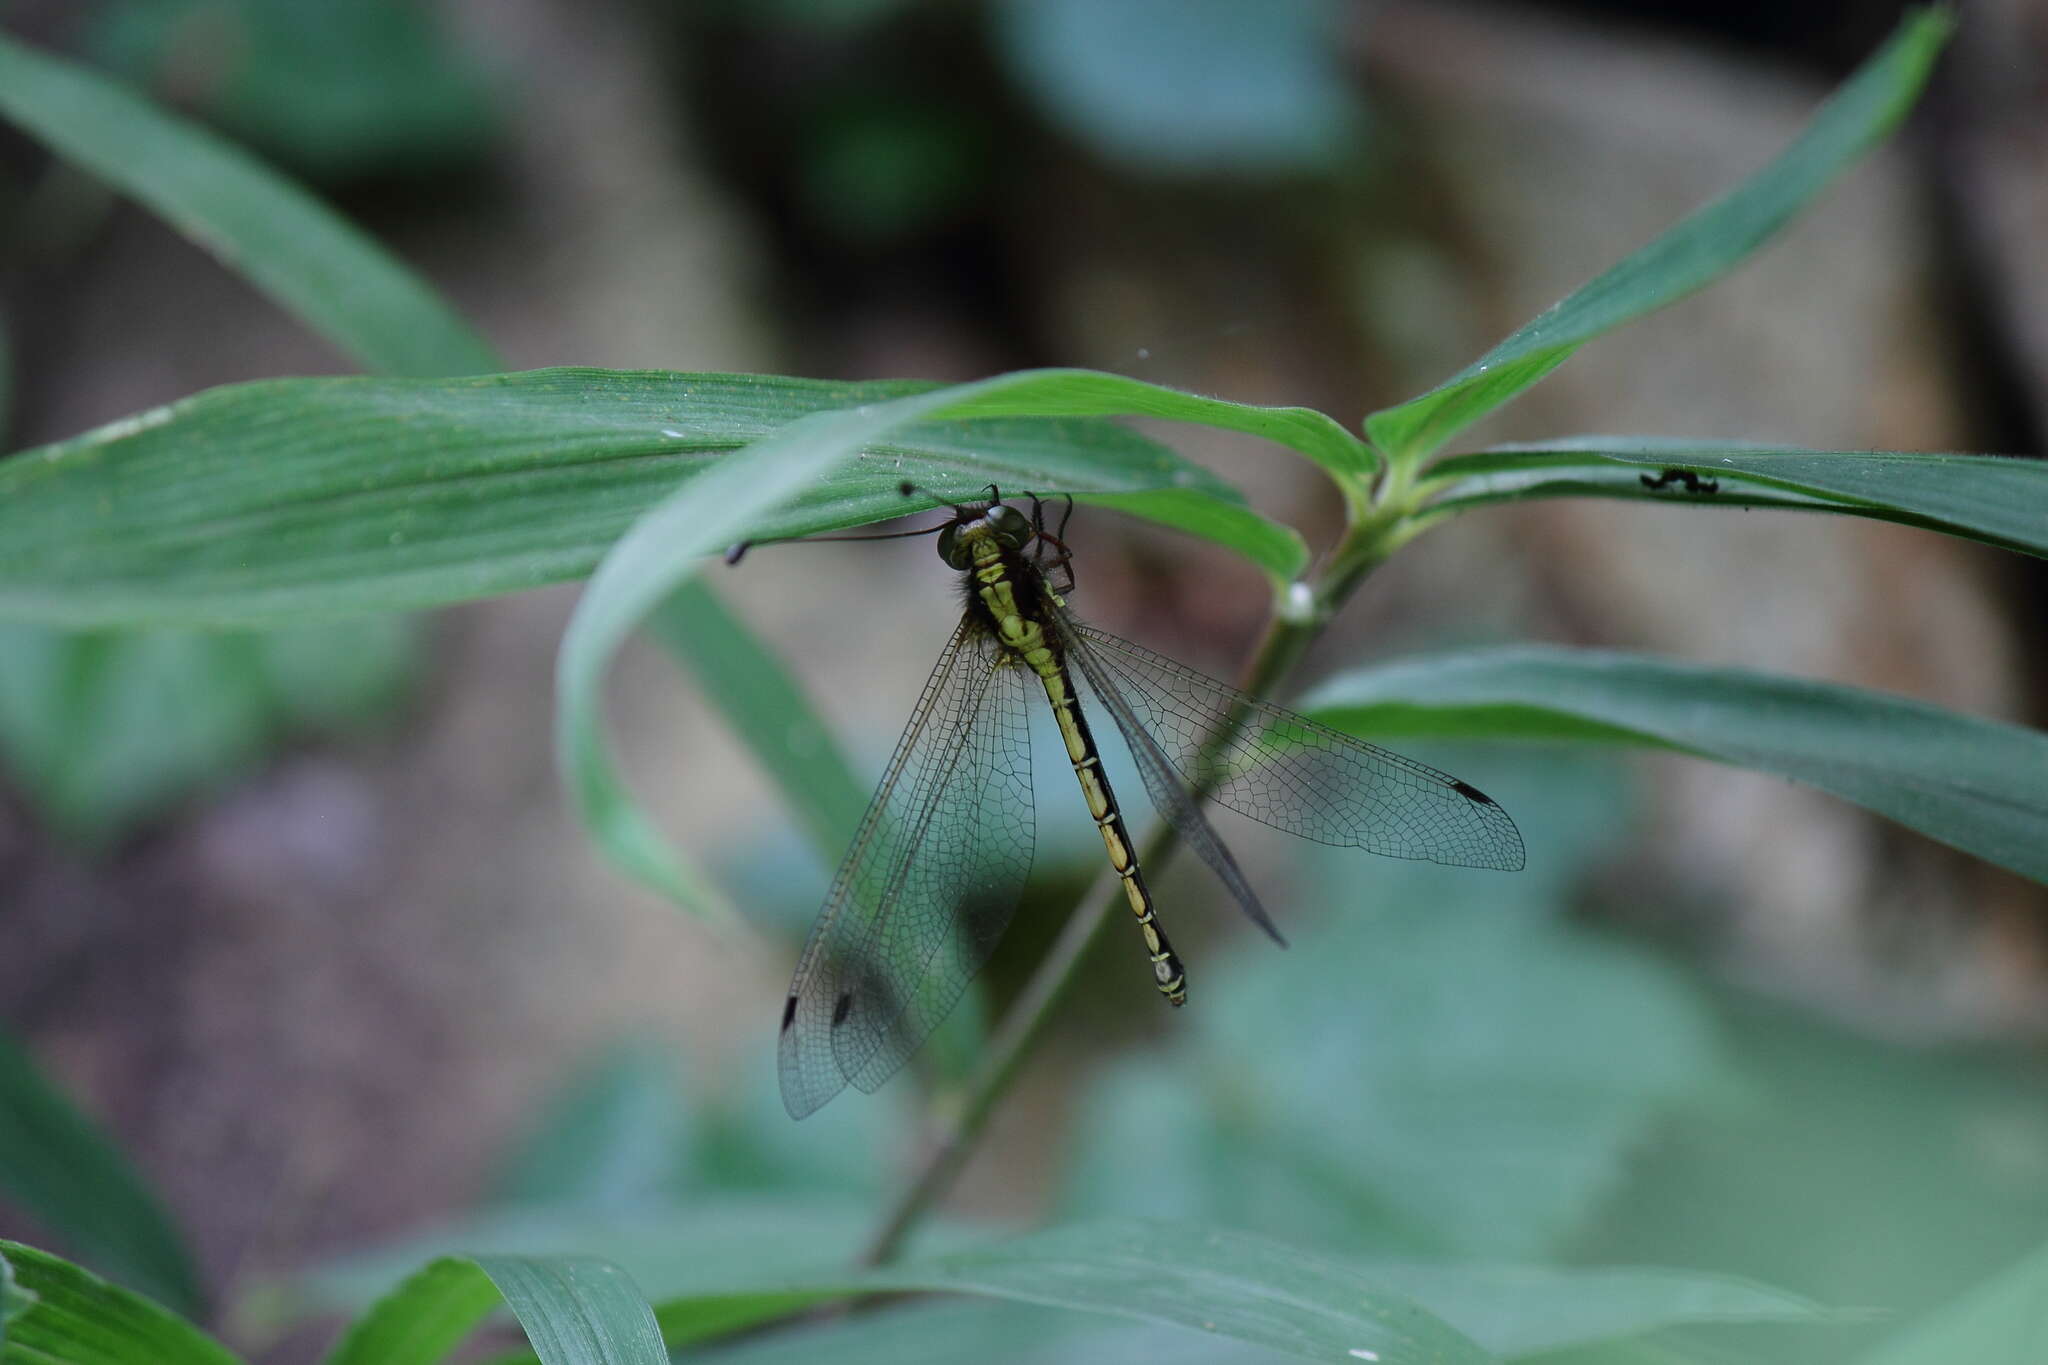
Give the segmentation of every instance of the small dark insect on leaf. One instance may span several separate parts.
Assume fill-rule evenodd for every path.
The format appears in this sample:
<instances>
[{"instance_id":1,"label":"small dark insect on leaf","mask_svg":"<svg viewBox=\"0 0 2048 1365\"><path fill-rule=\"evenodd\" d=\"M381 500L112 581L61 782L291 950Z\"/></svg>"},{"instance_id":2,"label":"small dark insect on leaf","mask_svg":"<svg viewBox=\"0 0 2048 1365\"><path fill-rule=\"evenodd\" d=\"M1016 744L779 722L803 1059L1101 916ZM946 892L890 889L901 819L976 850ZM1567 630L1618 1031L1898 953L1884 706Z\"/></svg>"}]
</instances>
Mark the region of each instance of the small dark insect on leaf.
<instances>
[{"instance_id":1,"label":"small dark insect on leaf","mask_svg":"<svg viewBox=\"0 0 2048 1365\"><path fill-rule=\"evenodd\" d=\"M1698 495L1711 495L1719 492L1719 484L1717 479L1710 477L1703 478L1693 471L1680 468L1667 468L1654 477L1647 474L1639 476L1642 486L1652 490L1663 490L1675 483L1682 485L1687 493Z\"/></svg>"}]
</instances>

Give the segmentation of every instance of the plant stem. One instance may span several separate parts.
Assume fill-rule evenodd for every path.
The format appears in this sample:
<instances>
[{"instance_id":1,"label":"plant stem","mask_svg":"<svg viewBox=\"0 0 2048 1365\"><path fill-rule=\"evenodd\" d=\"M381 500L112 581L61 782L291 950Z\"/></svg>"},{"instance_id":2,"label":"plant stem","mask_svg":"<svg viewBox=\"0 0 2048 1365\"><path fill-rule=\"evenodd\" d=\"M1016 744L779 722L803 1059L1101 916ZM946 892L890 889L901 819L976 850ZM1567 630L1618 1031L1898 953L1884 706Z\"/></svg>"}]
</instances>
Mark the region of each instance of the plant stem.
<instances>
[{"instance_id":1,"label":"plant stem","mask_svg":"<svg viewBox=\"0 0 2048 1365\"><path fill-rule=\"evenodd\" d=\"M1125 898L1114 872L1105 871L1071 916L1052 947L1003 1018L958 1101L938 1121L937 1140L860 1259L861 1266L882 1265L895 1257L911 1229L950 1187L974 1149L997 1100L1007 1091L1015 1074L1057 1012L1059 1004L1079 976L1079 968ZM1303 654L1321 629L1321 622L1301 623L1274 617L1245 671L1241 688L1256 695L1269 689ZM1173 825L1162 822L1139 855L1139 865L1153 872L1162 871L1179 845Z\"/></svg>"},{"instance_id":2,"label":"plant stem","mask_svg":"<svg viewBox=\"0 0 2048 1365\"><path fill-rule=\"evenodd\" d=\"M994 1107L1037 1042L1079 974L1079 968L1125 898L1114 874L1106 870L1080 903L1049 952L1003 1018L985 1054L956 1101L935 1116L936 1140L858 1261L865 1267L892 1261L914 1227L951 1186L977 1144ZM1353 519L1350 530L1333 554L1311 610L1275 613L1239 681L1239 689L1258 697L1270 693L1320 635L1325 623L1369 574L1417 531L1414 515L1421 510L1410 467L1394 463L1368 498L1347 487ZM1179 844L1173 825L1163 821L1138 857L1141 867L1162 871ZM1240 714L1209 740L1212 749L1228 742L1244 720ZM1207 791L1196 789L1196 801L1205 800Z\"/></svg>"}]
</instances>

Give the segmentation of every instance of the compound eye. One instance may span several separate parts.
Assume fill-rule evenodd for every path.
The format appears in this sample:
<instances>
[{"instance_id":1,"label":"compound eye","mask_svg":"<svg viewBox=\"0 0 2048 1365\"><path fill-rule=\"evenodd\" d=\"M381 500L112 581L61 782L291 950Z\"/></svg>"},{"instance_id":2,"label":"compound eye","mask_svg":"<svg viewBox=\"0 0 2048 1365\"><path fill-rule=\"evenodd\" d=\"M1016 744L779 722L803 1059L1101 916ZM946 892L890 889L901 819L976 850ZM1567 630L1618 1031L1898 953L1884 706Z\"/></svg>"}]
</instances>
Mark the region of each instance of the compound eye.
<instances>
[{"instance_id":1,"label":"compound eye","mask_svg":"<svg viewBox=\"0 0 2048 1365\"><path fill-rule=\"evenodd\" d=\"M1001 541L1011 550L1021 550L1031 539L1034 533L1030 520L1017 509L1006 504L997 504L985 514L991 526Z\"/></svg>"},{"instance_id":2,"label":"compound eye","mask_svg":"<svg viewBox=\"0 0 2048 1365\"><path fill-rule=\"evenodd\" d=\"M937 543L937 553L948 566L957 570L965 570L972 567L972 558L968 547L961 545L957 534L959 527L956 523L945 526L939 533Z\"/></svg>"}]
</instances>

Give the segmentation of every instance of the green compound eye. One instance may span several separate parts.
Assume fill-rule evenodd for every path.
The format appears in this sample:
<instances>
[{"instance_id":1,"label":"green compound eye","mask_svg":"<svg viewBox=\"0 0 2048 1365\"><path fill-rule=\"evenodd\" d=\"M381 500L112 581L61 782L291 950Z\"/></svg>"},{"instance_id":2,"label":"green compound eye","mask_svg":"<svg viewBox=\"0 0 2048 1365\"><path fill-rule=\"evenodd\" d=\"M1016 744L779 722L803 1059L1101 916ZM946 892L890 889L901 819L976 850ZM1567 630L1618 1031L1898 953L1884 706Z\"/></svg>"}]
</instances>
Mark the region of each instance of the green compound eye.
<instances>
[{"instance_id":1,"label":"green compound eye","mask_svg":"<svg viewBox=\"0 0 2048 1365\"><path fill-rule=\"evenodd\" d=\"M1015 508L998 502L974 519L946 526L939 534L936 551L948 566L960 570L971 569L974 563L973 545L976 540L991 536L1006 549L1020 552L1035 535L1031 520Z\"/></svg>"}]
</instances>

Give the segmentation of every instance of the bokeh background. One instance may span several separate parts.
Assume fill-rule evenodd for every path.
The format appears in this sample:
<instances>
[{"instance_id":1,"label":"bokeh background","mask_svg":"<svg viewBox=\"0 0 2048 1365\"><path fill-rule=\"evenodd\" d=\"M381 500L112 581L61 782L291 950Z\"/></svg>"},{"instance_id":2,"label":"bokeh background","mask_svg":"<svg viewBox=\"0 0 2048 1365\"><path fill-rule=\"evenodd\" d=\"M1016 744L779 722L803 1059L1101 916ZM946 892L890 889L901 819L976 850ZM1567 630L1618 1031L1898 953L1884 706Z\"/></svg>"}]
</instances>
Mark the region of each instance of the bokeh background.
<instances>
[{"instance_id":1,"label":"bokeh background","mask_svg":"<svg viewBox=\"0 0 2048 1365\"><path fill-rule=\"evenodd\" d=\"M10 33L116 71L311 185L442 287L519 368L564 364L956 380L1043 363L1092 366L1247 401L1312 405L1347 421L1427 386L1769 156L1899 17L1897 4L1353 3L1342 0L699 0L28 0L0 15ZM612 715L640 791L750 911L759 942L720 942L600 863L563 805L548 747L553 655L573 588L398 621L320 623L262 636L0 634L0 1020L142 1167L185 1229L232 1330L288 1361L305 1343L250 1295L345 1256L360 1276L428 1236L676 1246L663 1211L704 1208L832 1257L852 1242L914 1156L913 1080L791 1126L773 1095L772 1030L788 968L830 872L684 674L647 648L617 671ZM1558 748L1421 752L1498 796L1522 823L1532 865L1519 879L1325 855L1224 817L1298 943L1278 955L1191 874L1166 879L1197 999L1169 1018L1128 953L1107 953L961 1183L956 1212L1023 1219L1113 1212L1222 1221L1345 1252L1708 1267L1907 1318L1995 1271L2048 1232L2047 897L2037 888L1803 789L1716 766ZM1849 448L2041 451L2048 389L2048 6L1975 3L1914 124L1737 276L1586 351L1472 439L1609 431ZM1525 639L1625 647L1880 688L2026 724L2048 719L2040 564L1877 523L1560 502L1477 513L1404 553L1362 591L1296 681L1427 646ZM221 382L345 371L346 362L166 226L6 131L0 138L5 447L31 447ZM877 771L956 610L950 578L916 542L763 549L715 583L801 675L864 775ZM1096 622L1228 677L1267 607L1260 576L1212 549L1094 512L1075 520L1081 609ZM1084 820L1046 777L1037 889L989 977L992 1008L1015 986L1100 858ZM1326 545L1338 510L1310 465L1217 432L1162 432ZM1045 1346L1062 1322L970 1310L959 1326L1053 1358L1146 1358L1139 1337ZM1846 1359L1868 1334L1852 1323L1799 1339L1788 1359ZM0 1231L36 1240L34 1222L0 1204Z\"/></svg>"}]
</instances>

